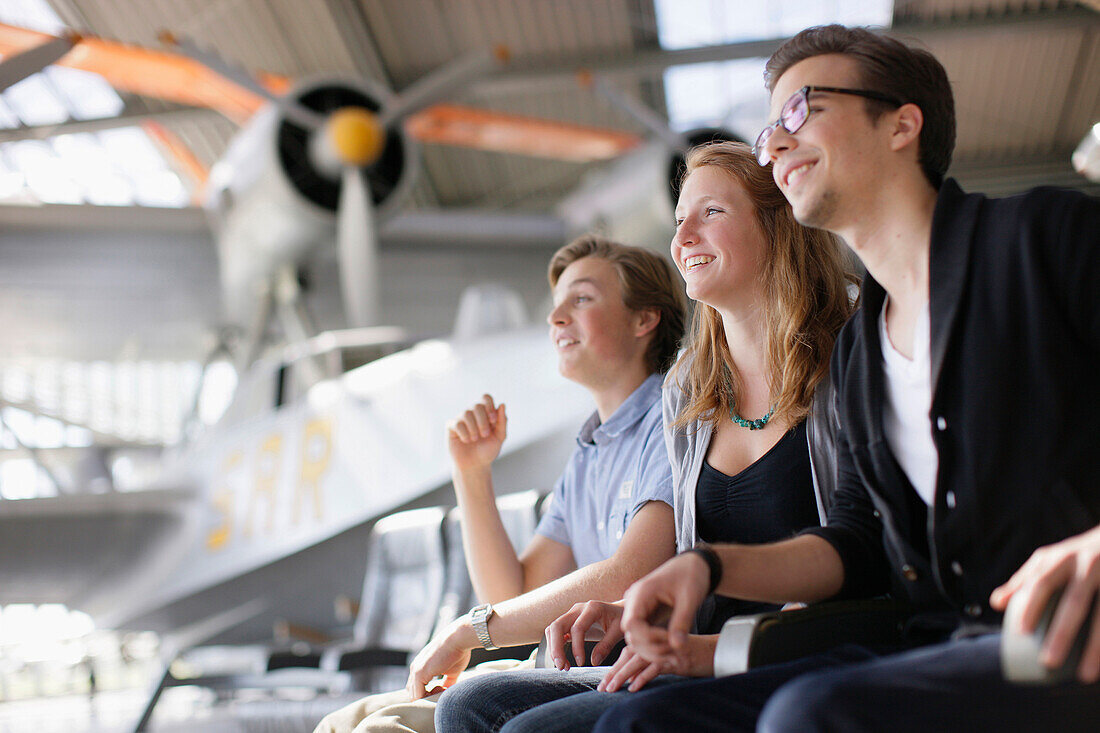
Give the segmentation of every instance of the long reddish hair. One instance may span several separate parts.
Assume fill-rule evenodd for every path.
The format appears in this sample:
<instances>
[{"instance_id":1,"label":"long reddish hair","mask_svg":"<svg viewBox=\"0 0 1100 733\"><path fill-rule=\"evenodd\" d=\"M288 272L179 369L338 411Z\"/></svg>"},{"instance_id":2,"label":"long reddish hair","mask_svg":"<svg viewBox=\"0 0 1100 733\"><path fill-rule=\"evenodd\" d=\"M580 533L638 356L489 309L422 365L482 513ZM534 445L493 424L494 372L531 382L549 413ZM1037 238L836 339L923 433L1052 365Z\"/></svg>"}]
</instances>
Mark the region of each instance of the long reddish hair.
<instances>
[{"instance_id":1,"label":"long reddish hair","mask_svg":"<svg viewBox=\"0 0 1100 733\"><path fill-rule=\"evenodd\" d=\"M815 389L825 375L836 335L853 310L847 284L859 282L849 268L850 258L841 240L826 231L805 228L795 220L790 206L774 182L770 168L760 167L747 144L719 141L697 147L688 152L683 182L697 169L710 166L725 172L741 186L754 205L757 222L768 246L763 273L765 300L766 358L775 417L793 426L808 414ZM696 303L685 355L676 368L687 365L681 381L687 396L686 408L676 420L677 427L702 419L717 425L736 405L739 388L720 313L704 303Z\"/></svg>"}]
</instances>

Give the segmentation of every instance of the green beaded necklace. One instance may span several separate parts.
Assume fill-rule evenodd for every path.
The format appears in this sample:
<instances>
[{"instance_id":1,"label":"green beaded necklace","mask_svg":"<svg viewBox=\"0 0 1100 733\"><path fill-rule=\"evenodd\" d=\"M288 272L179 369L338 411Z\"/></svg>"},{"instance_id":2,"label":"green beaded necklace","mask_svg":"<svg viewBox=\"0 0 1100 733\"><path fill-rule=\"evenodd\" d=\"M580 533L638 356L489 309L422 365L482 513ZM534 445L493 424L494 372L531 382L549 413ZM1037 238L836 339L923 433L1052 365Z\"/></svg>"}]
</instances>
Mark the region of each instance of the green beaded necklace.
<instances>
[{"instance_id":1,"label":"green beaded necklace","mask_svg":"<svg viewBox=\"0 0 1100 733\"><path fill-rule=\"evenodd\" d=\"M767 413L761 418L753 420L746 420L736 413L733 405L731 403L730 410L730 417L731 421L740 426L752 430L759 430L764 428L768 423L774 412L775 407L774 403Z\"/></svg>"}]
</instances>

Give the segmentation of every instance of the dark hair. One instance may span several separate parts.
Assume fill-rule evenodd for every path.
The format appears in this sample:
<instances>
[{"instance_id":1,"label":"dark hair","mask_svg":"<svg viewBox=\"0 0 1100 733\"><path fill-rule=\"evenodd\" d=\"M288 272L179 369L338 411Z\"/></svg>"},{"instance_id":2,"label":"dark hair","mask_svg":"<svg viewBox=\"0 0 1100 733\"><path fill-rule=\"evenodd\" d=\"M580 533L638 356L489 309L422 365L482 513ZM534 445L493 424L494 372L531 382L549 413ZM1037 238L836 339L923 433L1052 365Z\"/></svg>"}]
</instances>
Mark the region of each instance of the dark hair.
<instances>
[{"instance_id":1,"label":"dark hair","mask_svg":"<svg viewBox=\"0 0 1100 733\"><path fill-rule=\"evenodd\" d=\"M928 51L910 47L898 40L862 27L851 28L835 24L805 29L784 43L768 60L765 71L765 82L769 91L773 91L778 79L792 66L808 58L829 54L840 54L850 57L859 67L863 87L918 105L923 114L923 122L919 142L919 162L926 177L934 188L938 189L950 164L955 141L956 127L953 95L946 71L937 59ZM873 122L891 108L887 103L867 99L864 103Z\"/></svg>"},{"instance_id":2,"label":"dark hair","mask_svg":"<svg viewBox=\"0 0 1100 733\"><path fill-rule=\"evenodd\" d=\"M669 263L660 255L650 250L621 244L593 235L585 235L560 248L553 256L548 267L548 278L551 288L555 287L562 273L570 264L586 257L595 257L606 261L613 266L618 275L624 306L633 311L656 309L659 314L659 321L646 352L647 364L651 372L666 372L675 359L684 330L686 313L685 297Z\"/></svg>"}]
</instances>

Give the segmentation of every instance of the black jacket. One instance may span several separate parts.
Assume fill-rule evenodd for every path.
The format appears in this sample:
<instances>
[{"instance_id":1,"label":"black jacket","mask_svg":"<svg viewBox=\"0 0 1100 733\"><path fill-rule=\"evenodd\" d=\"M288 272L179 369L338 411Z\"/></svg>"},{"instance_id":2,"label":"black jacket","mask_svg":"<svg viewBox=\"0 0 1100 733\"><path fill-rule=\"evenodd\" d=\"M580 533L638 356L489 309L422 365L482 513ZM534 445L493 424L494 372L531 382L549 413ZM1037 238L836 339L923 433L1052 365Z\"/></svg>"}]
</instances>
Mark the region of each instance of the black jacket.
<instances>
[{"instance_id":1,"label":"black jacket","mask_svg":"<svg viewBox=\"0 0 1100 733\"><path fill-rule=\"evenodd\" d=\"M949 179L939 192L932 225L930 279L932 389L931 422L939 463L935 504L930 508L918 497L885 440L882 417L885 384L877 322L886 293L871 277L864 282L862 306L838 336L831 367L843 429L839 438L839 485L826 528L807 530L828 540L840 552L845 568L844 596L871 595L891 590L923 610L953 610L972 622L999 622L988 604L990 592L1017 570L1036 548L1100 525L1100 201L1076 192L1040 189L999 201L963 192Z\"/></svg>"}]
</instances>

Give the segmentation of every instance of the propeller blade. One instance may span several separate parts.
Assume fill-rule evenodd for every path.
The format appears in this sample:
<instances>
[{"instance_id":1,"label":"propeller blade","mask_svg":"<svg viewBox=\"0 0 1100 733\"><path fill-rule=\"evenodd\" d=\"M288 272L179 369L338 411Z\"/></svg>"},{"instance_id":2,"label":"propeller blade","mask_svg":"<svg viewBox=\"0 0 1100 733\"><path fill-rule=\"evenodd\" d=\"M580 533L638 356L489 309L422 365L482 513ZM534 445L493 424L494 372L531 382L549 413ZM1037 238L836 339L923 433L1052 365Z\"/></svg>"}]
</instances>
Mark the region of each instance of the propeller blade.
<instances>
[{"instance_id":1,"label":"propeller blade","mask_svg":"<svg viewBox=\"0 0 1100 733\"><path fill-rule=\"evenodd\" d=\"M3 91L26 78L41 71L46 67L56 62L72 49L79 38L76 34L52 39L21 53L9 57L0 62L0 91Z\"/></svg>"},{"instance_id":2,"label":"propeller blade","mask_svg":"<svg viewBox=\"0 0 1100 733\"><path fill-rule=\"evenodd\" d=\"M647 130L671 149L675 151L683 151L689 146L686 138L669 127L667 120L650 108L633 98L623 94L617 89L609 84L603 78L597 77L591 80L592 88L613 105L644 126Z\"/></svg>"},{"instance_id":3,"label":"propeller blade","mask_svg":"<svg viewBox=\"0 0 1100 733\"><path fill-rule=\"evenodd\" d=\"M337 215L337 242L342 296L349 327L362 327L377 324L378 296L377 258L378 254L377 228L371 194L364 170L360 168L349 166L344 169Z\"/></svg>"},{"instance_id":4,"label":"propeller blade","mask_svg":"<svg viewBox=\"0 0 1100 733\"><path fill-rule=\"evenodd\" d=\"M186 57L191 59L217 74L279 107L286 117L298 125L308 130L317 130L324 122L324 117L309 109L271 91L245 70L238 66L229 63L215 54L204 51L189 40L176 37L170 33L164 32L159 35L161 41L176 48Z\"/></svg>"},{"instance_id":5,"label":"propeller blade","mask_svg":"<svg viewBox=\"0 0 1100 733\"><path fill-rule=\"evenodd\" d=\"M509 57L509 50L502 45L493 49L470 53L450 63L419 79L402 92L389 98L380 114L380 121L383 127L388 127L393 123L444 98L452 96L475 77L505 65Z\"/></svg>"}]
</instances>

